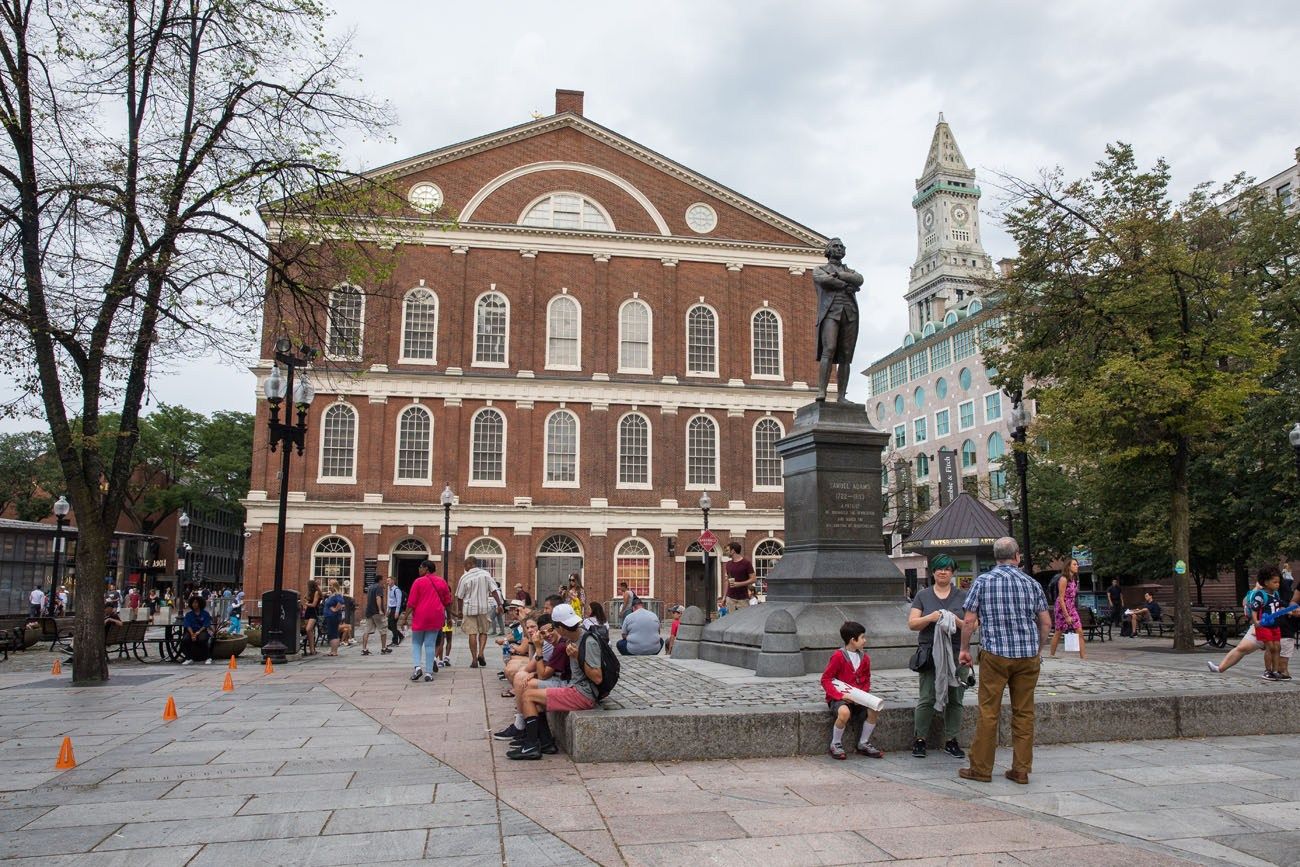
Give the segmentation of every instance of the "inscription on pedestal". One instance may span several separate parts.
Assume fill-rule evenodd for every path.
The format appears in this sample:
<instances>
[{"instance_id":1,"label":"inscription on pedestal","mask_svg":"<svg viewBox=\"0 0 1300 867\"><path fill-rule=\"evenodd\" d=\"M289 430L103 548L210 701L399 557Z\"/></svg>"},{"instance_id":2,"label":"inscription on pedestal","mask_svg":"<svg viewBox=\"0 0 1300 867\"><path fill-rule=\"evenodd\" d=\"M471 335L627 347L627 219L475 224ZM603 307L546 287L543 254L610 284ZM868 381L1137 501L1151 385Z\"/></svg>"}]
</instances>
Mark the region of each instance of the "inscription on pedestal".
<instances>
[{"instance_id":1,"label":"inscription on pedestal","mask_svg":"<svg viewBox=\"0 0 1300 867\"><path fill-rule=\"evenodd\" d=\"M827 495L823 503L821 514L821 526L823 531L838 534L864 534L875 519L875 512L869 505L871 483L862 481L845 480L827 482Z\"/></svg>"}]
</instances>

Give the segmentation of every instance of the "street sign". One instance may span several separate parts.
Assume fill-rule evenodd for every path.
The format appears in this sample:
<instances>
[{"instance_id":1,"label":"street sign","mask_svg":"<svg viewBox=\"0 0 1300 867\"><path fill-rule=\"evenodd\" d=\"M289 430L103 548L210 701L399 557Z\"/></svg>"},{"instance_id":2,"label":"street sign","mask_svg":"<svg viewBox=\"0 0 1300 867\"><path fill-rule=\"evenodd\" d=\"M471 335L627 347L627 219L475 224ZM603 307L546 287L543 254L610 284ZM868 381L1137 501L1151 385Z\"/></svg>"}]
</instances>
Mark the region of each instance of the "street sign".
<instances>
[{"instance_id":1,"label":"street sign","mask_svg":"<svg viewBox=\"0 0 1300 867\"><path fill-rule=\"evenodd\" d=\"M718 540L715 534L712 531L705 529L698 540L698 543L705 552L711 552L716 545Z\"/></svg>"},{"instance_id":2,"label":"street sign","mask_svg":"<svg viewBox=\"0 0 1300 867\"><path fill-rule=\"evenodd\" d=\"M1089 548L1081 546L1073 546L1071 552L1071 558L1077 560L1080 571L1090 571L1093 567L1093 555Z\"/></svg>"}]
</instances>

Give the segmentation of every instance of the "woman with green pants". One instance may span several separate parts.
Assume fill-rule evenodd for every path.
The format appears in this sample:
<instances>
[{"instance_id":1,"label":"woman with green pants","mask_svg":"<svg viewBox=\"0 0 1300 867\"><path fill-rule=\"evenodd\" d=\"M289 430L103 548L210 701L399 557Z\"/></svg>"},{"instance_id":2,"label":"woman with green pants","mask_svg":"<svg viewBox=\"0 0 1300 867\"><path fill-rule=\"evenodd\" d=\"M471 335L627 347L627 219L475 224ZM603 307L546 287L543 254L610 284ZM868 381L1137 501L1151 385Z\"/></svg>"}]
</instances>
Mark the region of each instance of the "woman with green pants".
<instances>
[{"instance_id":1,"label":"woman with green pants","mask_svg":"<svg viewBox=\"0 0 1300 867\"><path fill-rule=\"evenodd\" d=\"M964 616L965 592L953 584L954 560L945 553L932 558L929 569L934 584L919 591L914 598L909 614L908 625L911 630L919 632L918 642L923 654L934 648L934 634L944 610L952 612L959 624ZM915 739L912 752L913 757L924 758L927 753L927 738L935 711L936 692L935 685L936 677L935 664L932 660L919 671L920 693L914 716ZM957 741L961 723L964 675L968 676L969 669L961 666L958 670L958 685L949 685L946 705L944 709L944 751L956 758L964 758L965 754ZM954 661L960 650L960 627L952 633L952 652Z\"/></svg>"}]
</instances>

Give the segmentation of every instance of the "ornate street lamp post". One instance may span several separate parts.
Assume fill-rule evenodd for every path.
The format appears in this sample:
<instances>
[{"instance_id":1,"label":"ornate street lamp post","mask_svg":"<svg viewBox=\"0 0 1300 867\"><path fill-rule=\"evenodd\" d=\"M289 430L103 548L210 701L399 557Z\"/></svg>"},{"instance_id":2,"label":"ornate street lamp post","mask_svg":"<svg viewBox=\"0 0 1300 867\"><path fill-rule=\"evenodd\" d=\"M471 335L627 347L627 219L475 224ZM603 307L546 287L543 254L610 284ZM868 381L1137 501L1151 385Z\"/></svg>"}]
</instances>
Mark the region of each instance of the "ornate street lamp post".
<instances>
[{"instance_id":1,"label":"ornate street lamp post","mask_svg":"<svg viewBox=\"0 0 1300 867\"><path fill-rule=\"evenodd\" d=\"M450 514L454 499L454 494L448 483L439 497L444 511L444 521L442 545L442 573L445 580L450 581Z\"/></svg>"},{"instance_id":2,"label":"ornate street lamp post","mask_svg":"<svg viewBox=\"0 0 1300 867\"><path fill-rule=\"evenodd\" d=\"M187 530L190 524L191 520L186 512L182 511L178 519L179 536L177 550L177 600L187 604L188 600L182 599L185 589L186 577L189 573L189 558L188 554L190 547L186 541Z\"/></svg>"},{"instance_id":3,"label":"ornate street lamp post","mask_svg":"<svg viewBox=\"0 0 1300 867\"><path fill-rule=\"evenodd\" d=\"M1297 422L1293 428L1289 432L1289 441L1293 448L1295 459L1297 474L1300 475L1300 422Z\"/></svg>"},{"instance_id":4,"label":"ornate street lamp post","mask_svg":"<svg viewBox=\"0 0 1300 867\"><path fill-rule=\"evenodd\" d=\"M711 550L704 550L704 561L710 596L716 591L716 577L713 572ZM705 531L709 531L709 514L711 507L711 501L706 491L700 496L699 505L703 515L703 527Z\"/></svg>"},{"instance_id":5,"label":"ornate street lamp post","mask_svg":"<svg viewBox=\"0 0 1300 867\"><path fill-rule=\"evenodd\" d=\"M1015 462L1019 479L1019 504L1022 534L1021 546L1023 557L1023 570L1032 576L1033 567L1030 531L1028 496L1028 456L1025 448L1029 418L1020 392L1016 392L1013 398L1013 405L1008 421L1008 426L1011 437L1016 444L1015 451Z\"/></svg>"},{"instance_id":6,"label":"ornate street lamp post","mask_svg":"<svg viewBox=\"0 0 1300 867\"><path fill-rule=\"evenodd\" d=\"M265 397L270 407L269 430L271 452L281 446L280 484L273 583L273 590L263 598L264 625L262 657L278 663L284 662L288 647L285 642L283 616L285 597L283 581L287 501L291 447L301 456L304 450L308 410L315 393L311 382L303 372L295 385L295 373L298 368L310 365L317 354L316 350L303 346L300 355L294 355L291 341L285 336L276 342L274 361L271 373L264 384ZM297 411L296 423L289 422L290 412L286 406L284 423L279 416L281 402L290 394ZM280 364L286 368L286 376L281 377Z\"/></svg>"},{"instance_id":7,"label":"ornate street lamp post","mask_svg":"<svg viewBox=\"0 0 1300 867\"><path fill-rule=\"evenodd\" d=\"M61 495L54 504L52 510L56 520L56 535L54 544L53 561L51 580L51 589L46 599L47 609L50 616L55 616L55 602L59 585L64 526L71 509L70 505L65 496Z\"/></svg>"}]
</instances>

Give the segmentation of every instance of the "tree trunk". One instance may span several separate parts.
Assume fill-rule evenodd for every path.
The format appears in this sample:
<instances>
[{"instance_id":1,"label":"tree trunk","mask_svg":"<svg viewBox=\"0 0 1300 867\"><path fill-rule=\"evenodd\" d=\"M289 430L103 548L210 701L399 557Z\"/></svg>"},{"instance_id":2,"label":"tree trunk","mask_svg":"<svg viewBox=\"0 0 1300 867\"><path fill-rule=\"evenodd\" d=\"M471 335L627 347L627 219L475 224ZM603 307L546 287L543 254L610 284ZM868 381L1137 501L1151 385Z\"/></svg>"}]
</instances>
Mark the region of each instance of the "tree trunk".
<instances>
[{"instance_id":1,"label":"tree trunk","mask_svg":"<svg viewBox=\"0 0 1300 867\"><path fill-rule=\"evenodd\" d=\"M76 610L74 629L73 684L78 685L91 685L104 682L110 678L104 643L104 579L108 572L109 535L89 522L77 526L76 581L74 591Z\"/></svg>"},{"instance_id":2,"label":"tree trunk","mask_svg":"<svg viewBox=\"0 0 1300 867\"><path fill-rule=\"evenodd\" d=\"M1174 457L1171 463L1171 491L1170 516L1173 560L1187 563L1190 559L1190 526L1188 480L1188 469L1190 453L1189 441L1185 435L1176 438ZM1174 572L1174 608L1176 620L1174 634L1174 650L1181 652L1192 652L1196 646L1192 620L1189 581L1190 575L1187 570L1181 575Z\"/></svg>"}]
</instances>

